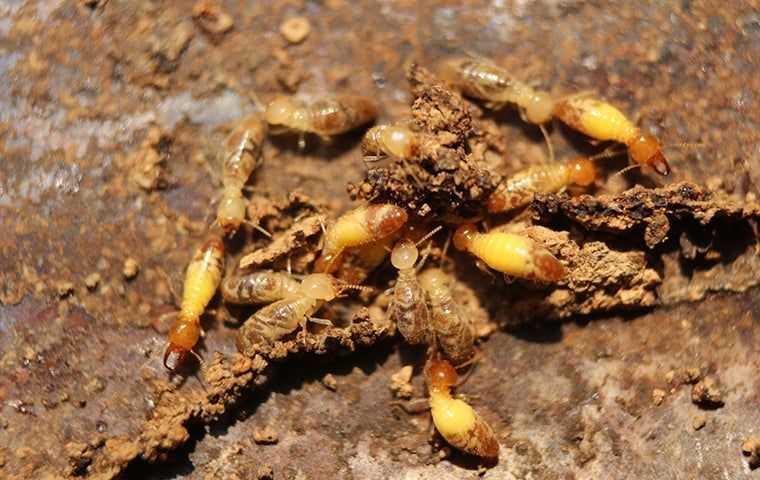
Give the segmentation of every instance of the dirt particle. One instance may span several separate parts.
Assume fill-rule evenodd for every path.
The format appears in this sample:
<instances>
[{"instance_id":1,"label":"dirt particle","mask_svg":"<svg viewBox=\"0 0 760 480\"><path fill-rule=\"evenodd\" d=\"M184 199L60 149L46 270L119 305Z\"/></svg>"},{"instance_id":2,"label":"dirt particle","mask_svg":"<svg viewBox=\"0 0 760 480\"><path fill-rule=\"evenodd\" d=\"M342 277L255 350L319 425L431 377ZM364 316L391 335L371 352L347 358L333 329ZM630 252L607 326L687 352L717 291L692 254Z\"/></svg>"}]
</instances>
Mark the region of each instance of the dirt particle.
<instances>
[{"instance_id":1,"label":"dirt particle","mask_svg":"<svg viewBox=\"0 0 760 480\"><path fill-rule=\"evenodd\" d=\"M70 281L58 281L55 286L56 291L59 297L64 298L73 293L74 289L74 284Z\"/></svg>"},{"instance_id":2,"label":"dirt particle","mask_svg":"<svg viewBox=\"0 0 760 480\"><path fill-rule=\"evenodd\" d=\"M275 444L279 441L279 437L277 432L270 426L266 426L264 427L258 427L254 429L253 436L254 442L257 444Z\"/></svg>"},{"instance_id":3,"label":"dirt particle","mask_svg":"<svg viewBox=\"0 0 760 480\"><path fill-rule=\"evenodd\" d=\"M655 388L652 393L652 395L653 403L658 406L662 404L663 401L666 396L666 392L664 390L657 388Z\"/></svg>"},{"instance_id":4,"label":"dirt particle","mask_svg":"<svg viewBox=\"0 0 760 480\"><path fill-rule=\"evenodd\" d=\"M102 392L105 388L105 384L99 377L93 377L84 387L84 391L90 395Z\"/></svg>"},{"instance_id":5,"label":"dirt particle","mask_svg":"<svg viewBox=\"0 0 760 480\"><path fill-rule=\"evenodd\" d=\"M274 471L271 465L263 465L258 468L256 475L256 480L274 480Z\"/></svg>"},{"instance_id":6,"label":"dirt particle","mask_svg":"<svg viewBox=\"0 0 760 480\"><path fill-rule=\"evenodd\" d=\"M138 262L133 257L128 257L124 262L122 272L126 280L130 280L136 277L139 271L140 266Z\"/></svg>"},{"instance_id":7,"label":"dirt particle","mask_svg":"<svg viewBox=\"0 0 760 480\"><path fill-rule=\"evenodd\" d=\"M85 285L89 290L93 290L97 287L101 280L101 277L99 273L95 272L87 276L84 281Z\"/></svg>"},{"instance_id":8,"label":"dirt particle","mask_svg":"<svg viewBox=\"0 0 760 480\"><path fill-rule=\"evenodd\" d=\"M700 369L696 367L689 367L687 368L681 368L669 371L665 376L665 381L672 385L677 386L687 384L695 384L703 377Z\"/></svg>"},{"instance_id":9,"label":"dirt particle","mask_svg":"<svg viewBox=\"0 0 760 480\"><path fill-rule=\"evenodd\" d=\"M760 466L760 438L752 436L748 438L743 442L742 447L742 452L744 456L748 457L748 464L750 468L754 470Z\"/></svg>"},{"instance_id":10,"label":"dirt particle","mask_svg":"<svg viewBox=\"0 0 760 480\"><path fill-rule=\"evenodd\" d=\"M299 17L293 17L286 20L280 25L280 32L286 40L292 44L296 44L300 43L306 39L310 33L311 29L311 25L307 18L298 16Z\"/></svg>"},{"instance_id":11,"label":"dirt particle","mask_svg":"<svg viewBox=\"0 0 760 480\"><path fill-rule=\"evenodd\" d=\"M198 25L203 31L211 36L214 41L218 41L223 34L231 30L234 24L233 18L225 11L224 11L219 3L213 0L199 0L193 7L193 17Z\"/></svg>"},{"instance_id":12,"label":"dirt particle","mask_svg":"<svg viewBox=\"0 0 760 480\"><path fill-rule=\"evenodd\" d=\"M338 390L337 389L337 381L333 375L328 373L322 378L321 382L323 386L329 390L334 391Z\"/></svg>"},{"instance_id":13,"label":"dirt particle","mask_svg":"<svg viewBox=\"0 0 760 480\"><path fill-rule=\"evenodd\" d=\"M391 382L389 388L397 398L411 399L413 394L413 387L411 383L411 380L413 372L413 365L408 365L403 367L391 376Z\"/></svg>"},{"instance_id":14,"label":"dirt particle","mask_svg":"<svg viewBox=\"0 0 760 480\"><path fill-rule=\"evenodd\" d=\"M722 399L723 393L714 378L708 376L693 385L691 395L693 403L703 408L717 408L721 407L725 404Z\"/></svg>"},{"instance_id":15,"label":"dirt particle","mask_svg":"<svg viewBox=\"0 0 760 480\"><path fill-rule=\"evenodd\" d=\"M699 414L695 414L692 418L691 425L693 429L693 430L697 431L701 429L705 426L707 420L706 416L702 413L697 413Z\"/></svg>"}]
</instances>

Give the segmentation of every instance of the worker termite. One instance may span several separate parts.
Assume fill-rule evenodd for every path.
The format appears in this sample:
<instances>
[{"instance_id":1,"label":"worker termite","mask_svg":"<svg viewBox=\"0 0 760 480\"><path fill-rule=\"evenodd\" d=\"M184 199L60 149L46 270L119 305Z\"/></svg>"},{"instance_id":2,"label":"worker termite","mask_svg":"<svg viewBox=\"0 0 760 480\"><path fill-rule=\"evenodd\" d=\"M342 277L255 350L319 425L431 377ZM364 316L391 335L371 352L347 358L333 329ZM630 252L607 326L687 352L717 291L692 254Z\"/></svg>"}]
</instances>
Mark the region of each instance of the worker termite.
<instances>
[{"instance_id":1,"label":"worker termite","mask_svg":"<svg viewBox=\"0 0 760 480\"><path fill-rule=\"evenodd\" d=\"M398 276L393 289L392 298L387 310L389 319L394 322L402 336L411 344L430 343L430 314L427 305L425 293L417 279L416 270L416 264L419 254L417 245L436 233L442 227L437 227L416 243L408 239L401 240L394 247L391 253L391 263L398 271Z\"/></svg>"},{"instance_id":2,"label":"worker termite","mask_svg":"<svg viewBox=\"0 0 760 480\"><path fill-rule=\"evenodd\" d=\"M453 398L450 391L457 382L458 376L455 369L448 361L441 359L431 359L426 371L429 393L429 402L434 425L436 429L447 442L456 448L470 454L492 461L497 460L499 455L499 443L493 430L479 414L468 404L464 400Z\"/></svg>"},{"instance_id":3,"label":"worker termite","mask_svg":"<svg viewBox=\"0 0 760 480\"><path fill-rule=\"evenodd\" d=\"M495 231L484 233L479 233L475 224L467 223L459 226L454 235L454 246L459 250L467 251L477 257L490 267L499 272L512 276L549 282L558 282L564 275L564 268L561 262L546 249L527 237L510 233Z\"/></svg>"},{"instance_id":4,"label":"worker termite","mask_svg":"<svg viewBox=\"0 0 760 480\"><path fill-rule=\"evenodd\" d=\"M364 245L385 238L400 229L407 222L408 214L404 209L391 204L371 204L356 208L339 217L332 225L328 226L324 235L322 254L315 267L315 271L330 273L336 270L339 265L339 258L345 249Z\"/></svg>"},{"instance_id":5,"label":"worker termite","mask_svg":"<svg viewBox=\"0 0 760 480\"><path fill-rule=\"evenodd\" d=\"M489 108L496 109L501 108L507 102L518 106L522 117L525 121L539 126L546 140L550 155L550 161L554 158L553 149L544 125L552 119L555 101L551 94L535 89L513 77L508 71L495 65L489 61L470 57L456 57L443 60L439 65L439 76L467 96L485 100Z\"/></svg>"},{"instance_id":6,"label":"worker termite","mask_svg":"<svg viewBox=\"0 0 760 480\"><path fill-rule=\"evenodd\" d=\"M419 135L408 128L396 125L379 125L371 128L365 133L361 143L361 149L363 154L367 157L392 156L406 160L416 157L419 153L420 145Z\"/></svg>"},{"instance_id":7,"label":"worker termite","mask_svg":"<svg viewBox=\"0 0 760 480\"><path fill-rule=\"evenodd\" d=\"M474 337L471 324L461 315L459 307L453 298L450 287L448 276L439 268L428 268L419 275L420 284L427 294L430 301L431 320L430 325L434 334L436 342L444 355L456 365L463 364L472 358L475 352L474 347Z\"/></svg>"},{"instance_id":8,"label":"worker termite","mask_svg":"<svg viewBox=\"0 0 760 480\"><path fill-rule=\"evenodd\" d=\"M176 318L168 334L168 342L163 359L164 366L172 371L182 360L188 352L192 352L193 347L197 344L202 332L200 322L200 317L219 286L222 278L224 266L224 247L220 238L213 237L208 240L196 252L187 268L183 289L183 293L180 311L174 314Z\"/></svg>"},{"instance_id":9,"label":"worker termite","mask_svg":"<svg viewBox=\"0 0 760 480\"><path fill-rule=\"evenodd\" d=\"M266 108L265 117L267 121L273 129L272 133L278 133L283 130L290 130L302 133L314 133L325 139L333 135L340 134L374 121L378 115L378 108L375 102L369 98L355 95L339 95L308 103L297 98L281 96L274 99ZM303 148L303 139L299 143Z\"/></svg>"},{"instance_id":10,"label":"worker termite","mask_svg":"<svg viewBox=\"0 0 760 480\"><path fill-rule=\"evenodd\" d=\"M245 208L246 204L242 192L245 184L252 173L261 162L261 156L262 146L267 133L267 125L259 116L253 115L244 119L240 123L228 136L225 142L225 150L226 154L222 172L222 193L217 212L217 221L224 232L228 235L235 232L245 220ZM256 225L251 225L268 236L270 234Z\"/></svg>"},{"instance_id":11,"label":"worker termite","mask_svg":"<svg viewBox=\"0 0 760 480\"><path fill-rule=\"evenodd\" d=\"M310 274L303 279L295 293L285 298L264 307L252 315L245 323L238 334L237 341L240 349L245 350L247 344L262 342L272 343L296 330L300 326L305 330L308 321L326 325L333 325L329 320L315 318L311 316L327 302L334 299L343 291L347 289L361 289L368 288L355 285L342 284L329 274Z\"/></svg>"},{"instance_id":12,"label":"worker termite","mask_svg":"<svg viewBox=\"0 0 760 480\"><path fill-rule=\"evenodd\" d=\"M220 289L225 302L233 304L264 304L274 302L295 295L299 289L300 283L291 275L285 272L277 272L270 270L264 270L247 274L230 276L224 279Z\"/></svg>"},{"instance_id":13,"label":"worker termite","mask_svg":"<svg viewBox=\"0 0 760 480\"><path fill-rule=\"evenodd\" d=\"M630 157L637 167L649 166L662 175L670 174L670 168L662 152L662 147L658 139L652 135L645 134L635 125L617 108L606 102L582 94L569 97L559 101L554 109L554 115L571 127L596 140L605 141L610 140L622 143L627 146Z\"/></svg>"},{"instance_id":14,"label":"worker termite","mask_svg":"<svg viewBox=\"0 0 760 480\"><path fill-rule=\"evenodd\" d=\"M526 206L531 202L535 194L559 192L572 185L583 187L591 185L597 179L597 172L593 161L598 158L615 156L621 152L610 151L589 157L578 157L565 161L532 166L517 173L500 184L497 187L487 200L486 207L490 213L501 213Z\"/></svg>"}]
</instances>

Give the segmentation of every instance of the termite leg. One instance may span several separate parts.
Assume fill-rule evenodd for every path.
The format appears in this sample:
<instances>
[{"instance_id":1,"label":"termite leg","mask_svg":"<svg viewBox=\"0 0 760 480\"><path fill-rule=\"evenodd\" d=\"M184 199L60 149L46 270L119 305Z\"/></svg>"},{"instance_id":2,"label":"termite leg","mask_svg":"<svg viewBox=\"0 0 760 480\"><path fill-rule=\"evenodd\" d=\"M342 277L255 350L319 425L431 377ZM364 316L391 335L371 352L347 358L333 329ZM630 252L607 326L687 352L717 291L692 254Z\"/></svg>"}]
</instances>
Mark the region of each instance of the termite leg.
<instances>
[{"instance_id":1,"label":"termite leg","mask_svg":"<svg viewBox=\"0 0 760 480\"><path fill-rule=\"evenodd\" d=\"M265 229L259 225L252 222L248 220L246 220L243 222L252 228L258 231L267 237L271 239L272 238L272 234Z\"/></svg>"},{"instance_id":2,"label":"termite leg","mask_svg":"<svg viewBox=\"0 0 760 480\"><path fill-rule=\"evenodd\" d=\"M543 124L539 124L538 126L544 137L545 141L546 141L549 153L549 159L550 163L554 163L554 153L553 146L549 137L549 135L544 125Z\"/></svg>"},{"instance_id":3,"label":"termite leg","mask_svg":"<svg viewBox=\"0 0 760 480\"><path fill-rule=\"evenodd\" d=\"M391 406L397 406L407 414L410 415L417 415L425 412L430 409L430 404L427 398L420 398L411 400L404 402L396 400L391 402Z\"/></svg>"}]
</instances>

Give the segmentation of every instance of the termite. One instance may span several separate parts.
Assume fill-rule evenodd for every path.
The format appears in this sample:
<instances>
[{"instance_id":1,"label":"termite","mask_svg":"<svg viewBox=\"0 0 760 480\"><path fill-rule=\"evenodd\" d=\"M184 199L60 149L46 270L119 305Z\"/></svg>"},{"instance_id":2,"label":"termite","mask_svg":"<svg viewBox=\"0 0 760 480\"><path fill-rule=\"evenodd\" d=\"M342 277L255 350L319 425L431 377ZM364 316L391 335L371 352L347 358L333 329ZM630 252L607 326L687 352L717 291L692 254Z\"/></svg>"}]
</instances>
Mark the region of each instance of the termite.
<instances>
[{"instance_id":1,"label":"termite","mask_svg":"<svg viewBox=\"0 0 760 480\"><path fill-rule=\"evenodd\" d=\"M594 160L604 157L613 157L621 152L608 151L589 157L576 157L563 162L557 162L532 166L517 173L500 184L497 187L487 200L486 207L490 213L502 213L526 206L531 202L535 194L560 192L573 184L585 188L593 183L597 177L597 171L594 164Z\"/></svg>"},{"instance_id":2,"label":"termite","mask_svg":"<svg viewBox=\"0 0 760 480\"><path fill-rule=\"evenodd\" d=\"M420 144L420 140L418 134L406 127L395 125L380 125L370 128L365 134L361 143L361 149L365 157L391 156L406 160L412 159L419 154Z\"/></svg>"},{"instance_id":3,"label":"termite","mask_svg":"<svg viewBox=\"0 0 760 480\"><path fill-rule=\"evenodd\" d=\"M243 196L243 188L248 179L261 162L262 146L267 134L267 125L259 116L253 115L244 119L240 123L228 136L225 142L225 158L222 171L222 193L217 212L217 221L227 236L238 230L245 221L245 211L246 203ZM270 234L256 225L251 225L268 236Z\"/></svg>"},{"instance_id":4,"label":"termite","mask_svg":"<svg viewBox=\"0 0 760 480\"><path fill-rule=\"evenodd\" d=\"M430 313L427 305L425 293L417 279L417 269L416 265L419 254L417 245L436 233L442 227L437 227L416 243L409 239L403 239L396 244L391 253L391 263L398 271L398 276L393 289L392 299L388 307L388 317L397 327L402 336L411 344L430 343Z\"/></svg>"},{"instance_id":5,"label":"termite","mask_svg":"<svg viewBox=\"0 0 760 480\"><path fill-rule=\"evenodd\" d=\"M564 268L562 264L552 253L529 238L521 235L497 231L485 233L480 233L474 224L468 223L459 226L454 235L453 242L455 247L459 250L467 251L477 257L492 269L511 276L557 283L564 275Z\"/></svg>"},{"instance_id":6,"label":"termite","mask_svg":"<svg viewBox=\"0 0 760 480\"><path fill-rule=\"evenodd\" d=\"M322 253L315 267L315 271L330 273L336 270L340 265L339 258L346 248L358 247L387 237L401 228L407 221L408 215L405 209L391 204L371 204L356 208L339 217L332 225L328 226L325 232Z\"/></svg>"},{"instance_id":7,"label":"termite","mask_svg":"<svg viewBox=\"0 0 760 480\"><path fill-rule=\"evenodd\" d=\"M571 127L596 140L605 141L612 140L626 145L631 159L638 167L650 167L663 176L670 174L670 168L662 152L662 146L657 138L653 135L645 134L618 109L606 102L582 94L569 97L559 101L554 109L554 115Z\"/></svg>"},{"instance_id":8,"label":"termite","mask_svg":"<svg viewBox=\"0 0 760 480\"><path fill-rule=\"evenodd\" d=\"M233 304L267 304L295 295L299 289L300 283L291 275L285 272L277 272L270 270L264 270L247 274L230 276L224 279L220 289L225 302Z\"/></svg>"},{"instance_id":9,"label":"termite","mask_svg":"<svg viewBox=\"0 0 760 480\"><path fill-rule=\"evenodd\" d=\"M327 302L333 300L343 291L347 289L363 289L367 287L339 283L335 278L328 274L311 274L304 277L295 293L285 298L264 307L252 315L245 323L238 335L238 346L242 349L250 342L257 342L262 340L268 343L272 343L293 332L300 326L305 330L308 322L318 323L325 325L332 325L330 320L315 318L311 316Z\"/></svg>"},{"instance_id":10,"label":"termite","mask_svg":"<svg viewBox=\"0 0 760 480\"><path fill-rule=\"evenodd\" d=\"M431 313L431 326L437 343L445 357L452 361L456 365L460 365L471 359L475 353L474 346L474 336L470 322L461 315L459 306L453 298L449 283L449 277L439 268L428 268L419 275L420 284L427 294L430 301Z\"/></svg>"},{"instance_id":11,"label":"termite","mask_svg":"<svg viewBox=\"0 0 760 480\"><path fill-rule=\"evenodd\" d=\"M168 334L168 342L163 359L163 364L167 369L172 370L183 360L187 353L192 352L202 333L200 322L200 317L219 286L222 278L224 267L224 247L220 238L214 236L208 240L196 252L187 268L184 284L180 311L176 315L176 319ZM169 362L171 357L176 357L173 361Z\"/></svg>"},{"instance_id":12,"label":"termite","mask_svg":"<svg viewBox=\"0 0 760 480\"><path fill-rule=\"evenodd\" d=\"M327 140L330 136L343 133L374 121L378 115L378 108L375 102L369 98L355 95L339 95L308 103L297 98L281 96L276 98L267 106L265 114L266 120L273 129L275 134L278 130L290 130L302 133L314 133ZM303 141L299 142L303 146Z\"/></svg>"},{"instance_id":13,"label":"termite","mask_svg":"<svg viewBox=\"0 0 760 480\"><path fill-rule=\"evenodd\" d=\"M426 374L430 396L429 401L434 425L443 438L452 446L467 453L492 461L497 460L499 455L499 444L494 432L488 423L468 404L464 400L453 398L451 394L451 388L457 383L458 377L455 369L448 361L441 359L432 359L427 367Z\"/></svg>"},{"instance_id":14,"label":"termite","mask_svg":"<svg viewBox=\"0 0 760 480\"><path fill-rule=\"evenodd\" d=\"M501 68L486 60L467 57L456 57L441 61L438 71L441 77L465 95L487 101L488 108L497 109L508 103L519 106L521 116L524 120L539 127L546 140L552 162L554 157L553 149L544 125L552 119L555 106L555 101L550 93L535 89L513 77L507 70Z\"/></svg>"}]
</instances>

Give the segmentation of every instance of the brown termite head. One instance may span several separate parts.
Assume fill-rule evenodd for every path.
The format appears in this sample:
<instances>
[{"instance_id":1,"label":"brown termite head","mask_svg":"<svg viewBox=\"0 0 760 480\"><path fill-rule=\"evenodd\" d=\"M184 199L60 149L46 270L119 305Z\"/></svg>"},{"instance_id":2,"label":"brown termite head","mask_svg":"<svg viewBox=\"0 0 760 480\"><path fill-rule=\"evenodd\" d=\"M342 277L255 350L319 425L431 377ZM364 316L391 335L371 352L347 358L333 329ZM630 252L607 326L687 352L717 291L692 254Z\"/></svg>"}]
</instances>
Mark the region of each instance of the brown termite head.
<instances>
[{"instance_id":1,"label":"brown termite head","mask_svg":"<svg viewBox=\"0 0 760 480\"><path fill-rule=\"evenodd\" d=\"M666 177L670 172L670 168L662 152L662 147L658 139L652 135L642 134L636 137L628 146L629 153L633 161L639 165L652 167L658 173Z\"/></svg>"},{"instance_id":2,"label":"brown termite head","mask_svg":"<svg viewBox=\"0 0 760 480\"><path fill-rule=\"evenodd\" d=\"M419 142L416 134L408 128L394 125L381 125L370 128L363 138L361 145L362 152L368 156L389 155L403 159L410 159L418 155L419 149Z\"/></svg>"},{"instance_id":3,"label":"brown termite head","mask_svg":"<svg viewBox=\"0 0 760 480\"><path fill-rule=\"evenodd\" d=\"M176 366L183 362L187 355L197 343L201 334L201 328L199 324L194 322L176 322L171 328L168 335L169 340L163 356L163 366L169 370L174 370Z\"/></svg>"},{"instance_id":4,"label":"brown termite head","mask_svg":"<svg viewBox=\"0 0 760 480\"><path fill-rule=\"evenodd\" d=\"M474 235L478 233L478 229L474 224L470 223L464 223L458 227L454 234L453 241L455 248L459 250L466 250L470 244Z\"/></svg>"},{"instance_id":5,"label":"brown termite head","mask_svg":"<svg viewBox=\"0 0 760 480\"><path fill-rule=\"evenodd\" d=\"M440 391L447 391L457 383L458 379L458 375L454 367L447 361L440 359L432 359L429 364L426 373L428 383L431 390Z\"/></svg>"},{"instance_id":6,"label":"brown termite head","mask_svg":"<svg viewBox=\"0 0 760 480\"><path fill-rule=\"evenodd\" d=\"M597 174L593 161L584 157L578 157L567 162L567 165L570 183L583 187L591 185L595 181Z\"/></svg>"},{"instance_id":7,"label":"brown termite head","mask_svg":"<svg viewBox=\"0 0 760 480\"><path fill-rule=\"evenodd\" d=\"M226 196L220 200L217 212L217 220L225 235L231 234L239 229L245 217L246 205L243 196Z\"/></svg>"}]
</instances>

